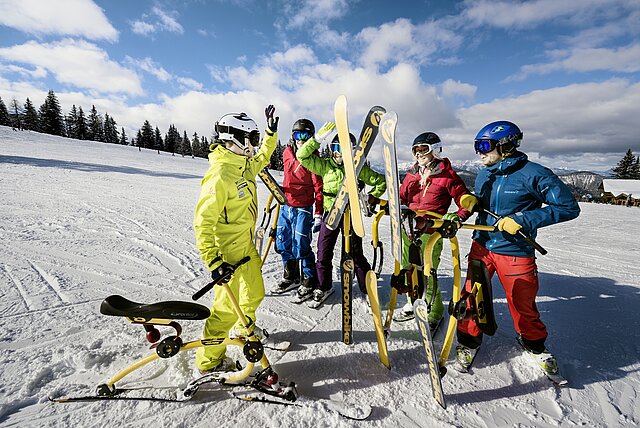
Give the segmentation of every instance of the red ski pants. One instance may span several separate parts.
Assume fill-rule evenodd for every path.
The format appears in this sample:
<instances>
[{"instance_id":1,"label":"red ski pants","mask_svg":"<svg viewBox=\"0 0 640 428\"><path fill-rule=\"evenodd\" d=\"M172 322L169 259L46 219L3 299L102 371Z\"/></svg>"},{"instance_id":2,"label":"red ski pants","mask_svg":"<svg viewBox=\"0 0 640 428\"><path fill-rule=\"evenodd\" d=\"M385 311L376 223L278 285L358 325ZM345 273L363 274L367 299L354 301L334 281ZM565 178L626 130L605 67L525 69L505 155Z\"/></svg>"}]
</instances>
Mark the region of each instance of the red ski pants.
<instances>
[{"instance_id":1,"label":"red ski pants","mask_svg":"<svg viewBox=\"0 0 640 428\"><path fill-rule=\"evenodd\" d=\"M540 317L535 301L539 287L535 257L523 257L502 255L491 252L474 240L469 255L469 260L482 260L486 265L491 279L496 272L505 291L508 307L511 314L516 332L529 341L544 340L547 336L546 328ZM474 337L480 336L481 332L473 320L464 320L458 323L458 330ZM467 291L471 291L471 283L468 277L464 285Z\"/></svg>"}]
</instances>

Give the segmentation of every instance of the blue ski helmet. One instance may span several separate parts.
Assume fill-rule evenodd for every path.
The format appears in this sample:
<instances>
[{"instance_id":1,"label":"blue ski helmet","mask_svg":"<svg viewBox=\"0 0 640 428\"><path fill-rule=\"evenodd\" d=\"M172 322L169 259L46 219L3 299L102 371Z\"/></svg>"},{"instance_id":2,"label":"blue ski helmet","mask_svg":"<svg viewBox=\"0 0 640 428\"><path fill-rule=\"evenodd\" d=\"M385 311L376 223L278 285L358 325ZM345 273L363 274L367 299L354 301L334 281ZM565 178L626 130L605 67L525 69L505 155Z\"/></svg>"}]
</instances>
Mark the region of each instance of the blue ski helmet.
<instances>
[{"instance_id":1,"label":"blue ski helmet","mask_svg":"<svg viewBox=\"0 0 640 428\"><path fill-rule=\"evenodd\" d=\"M514 123L507 121L496 121L485 125L477 134L474 141L474 146L476 153L486 154L497 147L500 154L506 156L512 153L520 144L523 134L521 130Z\"/></svg>"}]
</instances>

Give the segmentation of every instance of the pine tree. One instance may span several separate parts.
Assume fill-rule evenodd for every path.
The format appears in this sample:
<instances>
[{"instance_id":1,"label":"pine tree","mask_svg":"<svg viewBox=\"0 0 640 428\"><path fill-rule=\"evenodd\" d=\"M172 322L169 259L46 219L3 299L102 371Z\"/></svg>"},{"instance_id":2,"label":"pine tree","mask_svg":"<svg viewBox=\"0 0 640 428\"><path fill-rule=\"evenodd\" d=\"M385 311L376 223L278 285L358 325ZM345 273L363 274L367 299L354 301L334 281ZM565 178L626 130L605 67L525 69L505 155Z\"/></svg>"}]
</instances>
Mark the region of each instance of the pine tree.
<instances>
[{"instance_id":1,"label":"pine tree","mask_svg":"<svg viewBox=\"0 0 640 428\"><path fill-rule=\"evenodd\" d=\"M631 177L629 178L633 179L640 180L640 156L638 156L633 164L631 168Z\"/></svg>"},{"instance_id":2,"label":"pine tree","mask_svg":"<svg viewBox=\"0 0 640 428\"><path fill-rule=\"evenodd\" d=\"M0 96L0 125L6 126L10 126L11 124L10 117L6 106L4 102Z\"/></svg>"},{"instance_id":3,"label":"pine tree","mask_svg":"<svg viewBox=\"0 0 640 428\"><path fill-rule=\"evenodd\" d=\"M200 139L197 133L198 132L194 132L191 143L192 149L192 155L196 157L202 157L201 148L202 150Z\"/></svg>"},{"instance_id":4,"label":"pine tree","mask_svg":"<svg viewBox=\"0 0 640 428\"><path fill-rule=\"evenodd\" d=\"M634 165L636 161L635 157L629 148L624 157L618 162L617 166L612 169L613 177L617 179L632 179L634 174Z\"/></svg>"},{"instance_id":5,"label":"pine tree","mask_svg":"<svg viewBox=\"0 0 640 428\"><path fill-rule=\"evenodd\" d=\"M280 141L278 141L277 145L270 159L270 169L278 170L279 171L283 171L284 169L283 154L286 147L282 145Z\"/></svg>"},{"instance_id":6,"label":"pine tree","mask_svg":"<svg viewBox=\"0 0 640 428\"><path fill-rule=\"evenodd\" d=\"M64 125L60 105L54 92L50 89L44 103L41 106L39 111L40 121L40 131L49 134L63 136L64 134Z\"/></svg>"},{"instance_id":7,"label":"pine tree","mask_svg":"<svg viewBox=\"0 0 640 428\"><path fill-rule=\"evenodd\" d=\"M135 144L138 148L140 152L143 145L143 140L141 130L138 130L136 135Z\"/></svg>"},{"instance_id":8,"label":"pine tree","mask_svg":"<svg viewBox=\"0 0 640 428\"><path fill-rule=\"evenodd\" d=\"M209 146L210 146L209 142L206 136L203 136L201 140L201 149L202 157L207 158L209 158L208 157L210 150Z\"/></svg>"},{"instance_id":9,"label":"pine tree","mask_svg":"<svg viewBox=\"0 0 640 428\"><path fill-rule=\"evenodd\" d=\"M81 105L78 109L76 121L74 130L76 134L75 138L82 140L86 140L88 132L86 119Z\"/></svg>"},{"instance_id":10,"label":"pine tree","mask_svg":"<svg viewBox=\"0 0 640 428\"><path fill-rule=\"evenodd\" d=\"M106 113L105 114L104 125L103 129L104 137L104 142L112 144L118 144L119 142L117 124L113 118Z\"/></svg>"},{"instance_id":11,"label":"pine tree","mask_svg":"<svg viewBox=\"0 0 640 428\"><path fill-rule=\"evenodd\" d=\"M28 130L37 131L39 127L39 121L38 114L35 108L29 98L26 98L26 101L24 105L23 111L24 115L23 122L24 129Z\"/></svg>"},{"instance_id":12,"label":"pine tree","mask_svg":"<svg viewBox=\"0 0 640 428\"><path fill-rule=\"evenodd\" d=\"M125 131L124 127L122 127L121 130L119 144L124 145L128 145L127 137Z\"/></svg>"},{"instance_id":13,"label":"pine tree","mask_svg":"<svg viewBox=\"0 0 640 428\"><path fill-rule=\"evenodd\" d=\"M154 145L158 153L159 154L160 154L160 150L164 150L164 144L159 128L156 126L154 134Z\"/></svg>"},{"instance_id":14,"label":"pine tree","mask_svg":"<svg viewBox=\"0 0 640 428\"><path fill-rule=\"evenodd\" d=\"M13 97L11 104L11 113L10 113L12 125L14 129L21 130L23 129L22 120L22 109L19 105L17 100Z\"/></svg>"},{"instance_id":15,"label":"pine tree","mask_svg":"<svg viewBox=\"0 0 640 428\"><path fill-rule=\"evenodd\" d=\"M187 131L184 131L182 140L181 141L180 150L180 154L184 157L186 154L187 156L192 155L192 153L191 144L186 132Z\"/></svg>"},{"instance_id":16,"label":"pine tree","mask_svg":"<svg viewBox=\"0 0 640 428\"><path fill-rule=\"evenodd\" d=\"M101 116L97 112L94 104L92 107L88 120L88 132L87 139L95 141L104 142L103 121Z\"/></svg>"},{"instance_id":17,"label":"pine tree","mask_svg":"<svg viewBox=\"0 0 640 428\"><path fill-rule=\"evenodd\" d=\"M140 138L138 142L138 146L143 148L152 149L154 148L154 131L152 125L146 119L140 131Z\"/></svg>"},{"instance_id":18,"label":"pine tree","mask_svg":"<svg viewBox=\"0 0 640 428\"><path fill-rule=\"evenodd\" d=\"M175 156L176 148L180 147L178 145L180 137L178 132L174 125L170 125L167 133L165 137L165 151L172 153L173 156Z\"/></svg>"}]
</instances>

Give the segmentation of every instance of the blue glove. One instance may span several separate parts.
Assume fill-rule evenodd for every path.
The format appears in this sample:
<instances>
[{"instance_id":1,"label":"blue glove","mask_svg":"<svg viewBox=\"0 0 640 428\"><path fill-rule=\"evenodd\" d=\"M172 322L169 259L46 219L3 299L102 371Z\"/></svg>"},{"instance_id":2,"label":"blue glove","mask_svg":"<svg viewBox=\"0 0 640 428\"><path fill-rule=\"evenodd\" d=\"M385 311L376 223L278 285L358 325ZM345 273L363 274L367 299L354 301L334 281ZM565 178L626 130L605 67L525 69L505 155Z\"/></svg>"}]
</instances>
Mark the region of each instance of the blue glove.
<instances>
[{"instance_id":1,"label":"blue glove","mask_svg":"<svg viewBox=\"0 0 640 428\"><path fill-rule=\"evenodd\" d=\"M313 233L317 233L319 232L322 220L322 216L320 214L316 214L314 215L314 219L313 230L312 228Z\"/></svg>"}]
</instances>

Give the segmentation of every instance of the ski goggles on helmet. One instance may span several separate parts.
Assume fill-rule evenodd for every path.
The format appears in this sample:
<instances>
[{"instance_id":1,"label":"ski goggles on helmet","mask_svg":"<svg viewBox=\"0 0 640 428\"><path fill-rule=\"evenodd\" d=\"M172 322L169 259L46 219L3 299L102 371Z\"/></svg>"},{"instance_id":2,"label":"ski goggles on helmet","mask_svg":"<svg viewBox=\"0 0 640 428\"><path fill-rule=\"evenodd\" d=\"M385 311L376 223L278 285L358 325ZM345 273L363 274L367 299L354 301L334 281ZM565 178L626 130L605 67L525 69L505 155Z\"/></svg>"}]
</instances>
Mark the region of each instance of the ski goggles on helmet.
<instances>
[{"instance_id":1,"label":"ski goggles on helmet","mask_svg":"<svg viewBox=\"0 0 640 428\"><path fill-rule=\"evenodd\" d=\"M342 151L339 143L332 143L330 148L331 148L332 153L336 153L337 154L342 155Z\"/></svg>"},{"instance_id":2,"label":"ski goggles on helmet","mask_svg":"<svg viewBox=\"0 0 640 428\"><path fill-rule=\"evenodd\" d=\"M474 149L477 154L486 154L494 150L498 144L498 140L486 139L478 139L474 141Z\"/></svg>"},{"instance_id":3,"label":"ski goggles on helmet","mask_svg":"<svg viewBox=\"0 0 640 428\"><path fill-rule=\"evenodd\" d=\"M432 144L424 143L425 144L421 144L413 146L412 149L413 154L417 157L431 153L437 149L441 147L441 143L436 143Z\"/></svg>"},{"instance_id":4,"label":"ski goggles on helmet","mask_svg":"<svg viewBox=\"0 0 640 428\"><path fill-rule=\"evenodd\" d=\"M312 134L306 131L294 131L292 134L293 139L299 141L306 141L312 137Z\"/></svg>"}]
</instances>

